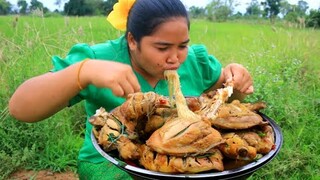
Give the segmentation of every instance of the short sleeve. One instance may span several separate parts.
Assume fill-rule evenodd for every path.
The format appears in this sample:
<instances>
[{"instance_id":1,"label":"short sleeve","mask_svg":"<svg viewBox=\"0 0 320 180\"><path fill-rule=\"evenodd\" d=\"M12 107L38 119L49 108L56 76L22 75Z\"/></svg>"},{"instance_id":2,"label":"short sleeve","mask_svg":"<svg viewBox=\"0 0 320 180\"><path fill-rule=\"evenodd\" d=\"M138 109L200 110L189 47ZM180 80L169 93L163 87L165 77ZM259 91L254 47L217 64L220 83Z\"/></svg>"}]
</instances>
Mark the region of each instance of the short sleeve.
<instances>
[{"instance_id":1,"label":"short sleeve","mask_svg":"<svg viewBox=\"0 0 320 180\"><path fill-rule=\"evenodd\" d=\"M51 72L56 72L66 68L67 67L78 62L83 60L87 58L94 59L95 59L95 54L93 50L91 49L89 45L85 44L77 44L72 47L69 52L65 58L62 58L58 56L53 56L52 59L53 66L54 66ZM88 89L90 88L85 88L87 89L82 90L79 94L72 98L69 102L69 106L71 106L79 102L88 94Z\"/></svg>"},{"instance_id":2,"label":"short sleeve","mask_svg":"<svg viewBox=\"0 0 320 180\"><path fill-rule=\"evenodd\" d=\"M196 62L196 66L198 66L197 71L202 74L198 74L202 80L203 87L207 89L208 89L214 85L218 80L220 78L222 65L214 55L208 54L206 47L203 45L193 45L189 47L189 56L191 56Z\"/></svg>"},{"instance_id":3,"label":"short sleeve","mask_svg":"<svg viewBox=\"0 0 320 180\"><path fill-rule=\"evenodd\" d=\"M85 44L77 44L72 47L67 55L64 59L57 56L53 56L52 60L54 67L51 71L54 72L64 69L69 66L69 65L74 64L87 58L93 59L95 58L95 54L93 50L91 49L89 45Z\"/></svg>"}]
</instances>

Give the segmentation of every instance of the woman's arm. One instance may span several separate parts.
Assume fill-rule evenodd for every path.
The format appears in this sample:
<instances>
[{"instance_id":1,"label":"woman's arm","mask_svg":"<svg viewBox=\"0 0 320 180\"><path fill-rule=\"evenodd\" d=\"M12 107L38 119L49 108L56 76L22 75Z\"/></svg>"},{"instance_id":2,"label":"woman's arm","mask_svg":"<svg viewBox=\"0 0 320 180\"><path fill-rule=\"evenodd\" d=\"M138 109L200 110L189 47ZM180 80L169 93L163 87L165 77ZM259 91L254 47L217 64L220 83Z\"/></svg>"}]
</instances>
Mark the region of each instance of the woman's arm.
<instances>
[{"instance_id":1,"label":"woman's arm","mask_svg":"<svg viewBox=\"0 0 320 180\"><path fill-rule=\"evenodd\" d=\"M29 79L19 86L9 101L9 111L12 116L19 120L27 122L36 122L49 117L62 109L68 105L69 100L78 94L80 90L78 83L78 73L81 62L70 66L60 71L52 73L48 73ZM139 91L140 87L138 81L129 65L109 61L89 60L82 65L79 78L79 82L84 89L90 84L93 84L100 87L110 88L116 96L125 96L130 93Z\"/></svg>"},{"instance_id":2,"label":"woman's arm","mask_svg":"<svg viewBox=\"0 0 320 180\"><path fill-rule=\"evenodd\" d=\"M77 70L80 64L76 64L70 66L63 70L56 72L52 73L48 73L29 79L19 86L15 92L12 96L9 102L9 109L12 116L19 120L27 122L35 122L46 118L54 114L62 109L68 105L68 101L77 94L80 90L77 84Z\"/></svg>"}]
</instances>

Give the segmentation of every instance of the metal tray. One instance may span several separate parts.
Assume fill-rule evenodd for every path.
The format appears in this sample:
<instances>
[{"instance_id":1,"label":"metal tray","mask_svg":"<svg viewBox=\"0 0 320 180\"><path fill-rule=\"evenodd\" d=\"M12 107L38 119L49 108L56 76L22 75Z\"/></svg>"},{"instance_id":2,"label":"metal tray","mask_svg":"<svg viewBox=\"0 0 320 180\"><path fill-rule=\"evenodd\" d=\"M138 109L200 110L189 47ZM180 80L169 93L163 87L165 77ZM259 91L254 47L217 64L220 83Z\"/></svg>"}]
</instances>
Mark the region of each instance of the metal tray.
<instances>
[{"instance_id":1,"label":"metal tray","mask_svg":"<svg viewBox=\"0 0 320 180\"><path fill-rule=\"evenodd\" d=\"M107 153L99 146L92 131L91 136L92 142L97 151L105 158L109 161L129 174L135 179L172 179L170 178L179 179L191 178L194 179L235 179L244 178L249 176L272 160L279 152L281 148L283 141L283 136L280 128L273 119L270 118L266 115L260 112L259 113L264 120L269 122L272 127L274 131L275 137L275 148L261 158L255 161L235 169L227 170L220 172L209 172L194 174L170 174L153 171L147 170L127 163L112 155Z\"/></svg>"}]
</instances>

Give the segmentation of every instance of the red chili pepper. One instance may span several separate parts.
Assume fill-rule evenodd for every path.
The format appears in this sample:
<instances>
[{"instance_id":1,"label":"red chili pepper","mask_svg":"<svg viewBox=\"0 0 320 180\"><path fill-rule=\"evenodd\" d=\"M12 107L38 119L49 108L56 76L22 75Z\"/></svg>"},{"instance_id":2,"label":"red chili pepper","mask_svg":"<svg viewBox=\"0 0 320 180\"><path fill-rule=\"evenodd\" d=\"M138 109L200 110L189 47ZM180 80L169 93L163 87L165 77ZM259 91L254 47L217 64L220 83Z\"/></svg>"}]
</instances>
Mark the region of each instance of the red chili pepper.
<instances>
[{"instance_id":1,"label":"red chili pepper","mask_svg":"<svg viewBox=\"0 0 320 180\"><path fill-rule=\"evenodd\" d=\"M160 104L167 104L167 100L163 99L161 99L159 100Z\"/></svg>"}]
</instances>

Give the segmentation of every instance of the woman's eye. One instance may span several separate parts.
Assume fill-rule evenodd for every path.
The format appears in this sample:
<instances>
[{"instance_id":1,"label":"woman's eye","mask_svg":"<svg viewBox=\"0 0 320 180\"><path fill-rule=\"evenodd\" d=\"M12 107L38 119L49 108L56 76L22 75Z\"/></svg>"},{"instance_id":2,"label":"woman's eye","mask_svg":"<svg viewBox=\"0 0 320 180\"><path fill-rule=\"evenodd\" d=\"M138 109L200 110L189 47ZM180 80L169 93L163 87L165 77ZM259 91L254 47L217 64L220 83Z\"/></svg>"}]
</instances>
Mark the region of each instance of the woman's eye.
<instances>
[{"instance_id":1,"label":"woman's eye","mask_svg":"<svg viewBox=\"0 0 320 180\"><path fill-rule=\"evenodd\" d=\"M165 47L160 47L162 48L156 48L160 51L165 51L169 48Z\"/></svg>"},{"instance_id":2,"label":"woman's eye","mask_svg":"<svg viewBox=\"0 0 320 180\"><path fill-rule=\"evenodd\" d=\"M178 49L184 49L188 47L186 45L182 45L178 47L180 48Z\"/></svg>"}]
</instances>

